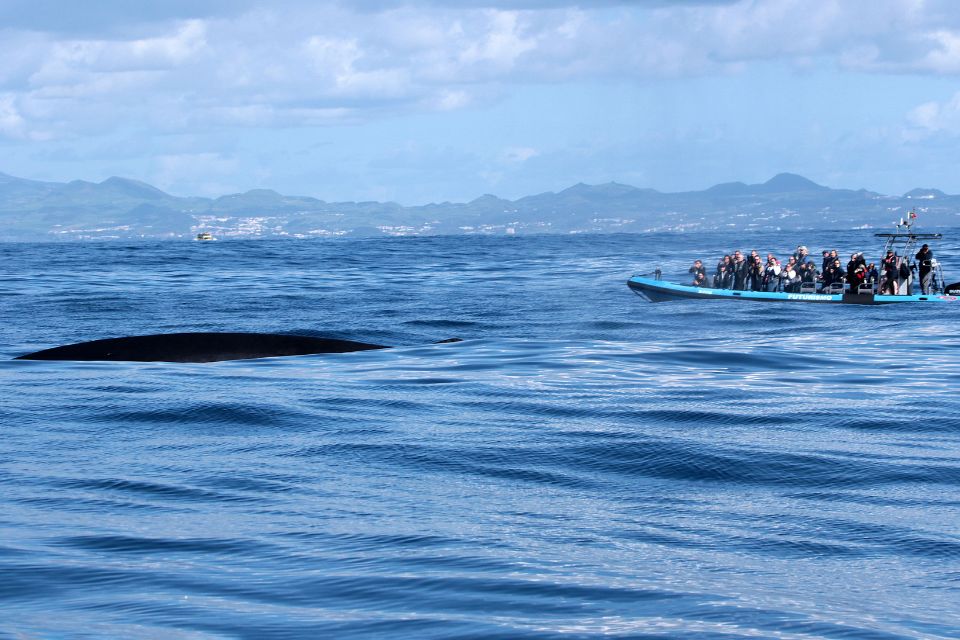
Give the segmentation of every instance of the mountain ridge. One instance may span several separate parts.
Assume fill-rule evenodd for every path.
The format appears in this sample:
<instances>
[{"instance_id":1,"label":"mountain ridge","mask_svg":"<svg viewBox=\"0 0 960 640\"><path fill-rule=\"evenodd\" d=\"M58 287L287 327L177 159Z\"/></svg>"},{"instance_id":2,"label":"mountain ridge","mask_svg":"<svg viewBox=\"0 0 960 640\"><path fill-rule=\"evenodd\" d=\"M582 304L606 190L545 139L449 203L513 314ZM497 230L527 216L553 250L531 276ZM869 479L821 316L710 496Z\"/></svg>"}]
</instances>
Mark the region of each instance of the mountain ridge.
<instances>
[{"instance_id":1,"label":"mountain ridge","mask_svg":"<svg viewBox=\"0 0 960 640\"><path fill-rule=\"evenodd\" d=\"M221 237L334 237L356 235L404 235L498 233L572 233L630 231L704 231L716 229L750 229L858 228L893 224L907 209L916 208L927 224L958 224L960 197L934 188L915 188L900 196L882 194L865 189L834 189L793 173L778 173L763 183L727 182L696 191L666 192L611 181L601 184L578 183L559 191L548 191L511 200L487 193L467 202L444 202L404 207L394 202L330 202L310 196L290 196L264 187L217 197L175 196L143 181L114 176L99 182L76 180L64 183L36 181L0 172L0 240L164 238L189 238L202 229Z\"/></svg>"}]
</instances>

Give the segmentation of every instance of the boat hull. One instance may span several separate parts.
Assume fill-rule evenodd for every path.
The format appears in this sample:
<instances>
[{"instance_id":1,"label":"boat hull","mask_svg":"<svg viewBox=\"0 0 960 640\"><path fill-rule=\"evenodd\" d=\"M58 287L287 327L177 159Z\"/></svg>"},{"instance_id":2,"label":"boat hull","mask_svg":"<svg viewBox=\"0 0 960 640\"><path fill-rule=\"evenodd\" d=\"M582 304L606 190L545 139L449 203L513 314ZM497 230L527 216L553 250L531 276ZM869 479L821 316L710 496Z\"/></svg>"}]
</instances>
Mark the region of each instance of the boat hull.
<instances>
[{"instance_id":1,"label":"boat hull","mask_svg":"<svg viewBox=\"0 0 960 640\"><path fill-rule=\"evenodd\" d=\"M626 283L632 291L650 302L660 302L690 299L713 300L745 300L761 302L797 302L827 304L851 304L874 305L915 302L958 303L960 299L956 296L939 294L917 295L898 295L802 293L739 291L705 288L671 283L642 276L633 276Z\"/></svg>"}]
</instances>

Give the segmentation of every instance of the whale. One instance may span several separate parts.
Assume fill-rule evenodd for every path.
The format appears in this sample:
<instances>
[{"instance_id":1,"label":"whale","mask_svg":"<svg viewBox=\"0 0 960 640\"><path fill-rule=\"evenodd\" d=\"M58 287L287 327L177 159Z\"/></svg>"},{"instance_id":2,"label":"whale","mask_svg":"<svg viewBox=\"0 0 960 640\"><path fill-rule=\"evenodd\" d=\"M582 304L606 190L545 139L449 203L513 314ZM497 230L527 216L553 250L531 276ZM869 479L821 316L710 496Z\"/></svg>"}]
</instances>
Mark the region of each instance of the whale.
<instances>
[{"instance_id":1,"label":"whale","mask_svg":"<svg viewBox=\"0 0 960 640\"><path fill-rule=\"evenodd\" d=\"M334 354L392 348L388 346L347 340L299 335L264 333L190 332L120 337L96 340L55 347L19 356L15 360L160 362L199 363L319 354ZM457 337L435 343L458 342Z\"/></svg>"}]
</instances>

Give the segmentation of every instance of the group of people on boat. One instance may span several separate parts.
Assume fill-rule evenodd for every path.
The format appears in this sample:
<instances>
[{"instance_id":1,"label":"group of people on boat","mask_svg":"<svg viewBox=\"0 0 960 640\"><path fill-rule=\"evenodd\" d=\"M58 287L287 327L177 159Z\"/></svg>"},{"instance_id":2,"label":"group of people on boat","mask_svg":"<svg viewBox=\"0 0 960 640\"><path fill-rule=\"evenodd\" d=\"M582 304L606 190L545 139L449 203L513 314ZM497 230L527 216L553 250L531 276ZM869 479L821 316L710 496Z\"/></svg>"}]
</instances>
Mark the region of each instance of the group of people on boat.
<instances>
[{"instance_id":1,"label":"group of people on boat","mask_svg":"<svg viewBox=\"0 0 960 640\"><path fill-rule=\"evenodd\" d=\"M915 257L916 262L912 265L892 249L887 251L879 266L874 263L867 263L862 252L854 252L844 267L836 249L823 251L819 268L804 245L798 246L796 251L783 262L772 253L767 253L765 261L755 249L745 256L739 249L721 258L712 276L708 276L702 261L697 259L689 270L693 275L693 286L704 288L730 289L743 291L792 292L860 292L865 288L871 292L896 295L908 293L914 267L918 269L922 294L932 293L934 286L934 268L936 264L929 246L925 243Z\"/></svg>"}]
</instances>

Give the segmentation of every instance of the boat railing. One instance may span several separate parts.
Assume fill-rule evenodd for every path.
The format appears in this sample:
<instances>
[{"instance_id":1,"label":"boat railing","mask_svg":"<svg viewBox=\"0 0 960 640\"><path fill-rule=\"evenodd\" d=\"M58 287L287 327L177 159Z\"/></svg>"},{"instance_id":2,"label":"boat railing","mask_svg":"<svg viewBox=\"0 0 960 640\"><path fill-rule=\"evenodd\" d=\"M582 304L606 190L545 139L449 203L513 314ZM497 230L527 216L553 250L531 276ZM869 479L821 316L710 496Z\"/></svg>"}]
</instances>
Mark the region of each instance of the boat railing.
<instances>
[{"instance_id":1,"label":"boat railing","mask_svg":"<svg viewBox=\"0 0 960 640\"><path fill-rule=\"evenodd\" d=\"M912 225L917 216L912 210L908 217L901 220L895 233L875 233L875 237L884 239L884 247L881 262L888 251L892 251L898 256L897 267L902 263L907 265L911 274L906 278L897 278L897 290L900 295L906 295L914 292L915 288L923 285L919 280L918 268L922 266L915 262L914 251L917 243L942 240L942 233L920 233L912 231ZM938 293L943 291L944 285L943 275L938 261L934 260L930 266L933 272L930 292ZM880 291L885 288L881 282Z\"/></svg>"},{"instance_id":2,"label":"boat railing","mask_svg":"<svg viewBox=\"0 0 960 640\"><path fill-rule=\"evenodd\" d=\"M938 260L934 259L931 262L931 268L933 272L933 277L931 283L933 291L937 293L943 293L945 286L943 276L942 269Z\"/></svg>"}]
</instances>

